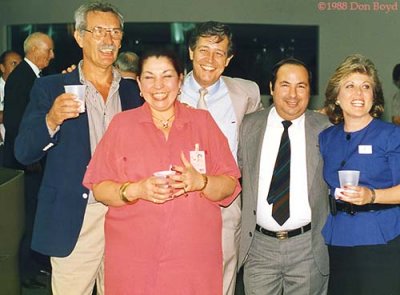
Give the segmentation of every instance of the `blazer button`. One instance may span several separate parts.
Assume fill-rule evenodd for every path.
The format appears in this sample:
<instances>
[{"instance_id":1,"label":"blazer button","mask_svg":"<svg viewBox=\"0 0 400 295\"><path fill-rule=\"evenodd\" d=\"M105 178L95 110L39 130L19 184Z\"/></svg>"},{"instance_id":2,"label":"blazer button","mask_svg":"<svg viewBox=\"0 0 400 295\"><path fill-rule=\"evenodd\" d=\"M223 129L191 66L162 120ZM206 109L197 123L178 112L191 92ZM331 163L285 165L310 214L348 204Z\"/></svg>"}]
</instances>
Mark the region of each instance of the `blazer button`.
<instances>
[{"instance_id":1,"label":"blazer button","mask_svg":"<svg viewBox=\"0 0 400 295\"><path fill-rule=\"evenodd\" d=\"M252 237L253 236L252 232L249 232L249 236Z\"/></svg>"},{"instance_id":2,"label":"blazer button","mask_svg":"<svg viewBox=\"0 0 400 295\"><path fill-rule=\"evenodd\" d=\"M86 199L88 198L88 194L87 193L83 193L82 196L85 200Z\"/></svg>"}]
</instances>

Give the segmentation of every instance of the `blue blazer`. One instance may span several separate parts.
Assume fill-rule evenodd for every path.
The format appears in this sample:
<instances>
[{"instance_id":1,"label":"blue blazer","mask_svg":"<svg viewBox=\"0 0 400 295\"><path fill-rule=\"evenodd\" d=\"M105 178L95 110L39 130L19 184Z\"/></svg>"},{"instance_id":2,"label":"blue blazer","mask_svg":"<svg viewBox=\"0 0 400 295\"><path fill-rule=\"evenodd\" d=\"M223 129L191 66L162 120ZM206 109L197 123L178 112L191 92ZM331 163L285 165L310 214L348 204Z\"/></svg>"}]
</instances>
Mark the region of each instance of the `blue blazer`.
<instances>
[{"instance_id":1,"label":"blue blazer","mask_svg":"<svg viewBox=\"0 0 400 295\"><path fill-rule=\"evenodd\" d=\"M59 130L53 138L50 137L46 123L45 118L56 97L64 92L64 85L75 84L80 84L78 69L70 73L48 76L36 80L31 91L31 98L24 115L15 144L15 155L18 161L26 165L39 161L43 157L47 155L44 175L38 197L38 204L32 241L32 249L49 256L62 257L68 256L75 246L81 229L88 198L89 191L81 183L91 156L88 120L87 113L82 113L79 117L64 121ZM122 110L134 108L143 104L137 84L121 79L119 91L121 100Z\"/></svg>"}]
</instances>

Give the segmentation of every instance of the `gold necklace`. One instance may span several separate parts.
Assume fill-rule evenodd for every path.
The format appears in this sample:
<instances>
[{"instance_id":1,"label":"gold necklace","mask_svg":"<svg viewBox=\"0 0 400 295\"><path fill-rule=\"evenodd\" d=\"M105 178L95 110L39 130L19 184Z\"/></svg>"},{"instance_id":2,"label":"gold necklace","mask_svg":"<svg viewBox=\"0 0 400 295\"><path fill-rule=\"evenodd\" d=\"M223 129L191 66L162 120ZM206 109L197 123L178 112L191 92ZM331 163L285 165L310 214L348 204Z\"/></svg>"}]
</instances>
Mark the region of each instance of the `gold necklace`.
<instances>
[{"instance_id":1,"label":"gold necklace","mask_svg":"<svg viewBox=\"0 0 400 295\"><path fill-rule=\"evenodd\" d=\"M176 115L174 114L166 120L164 120L160 119L153 115L151 116L155 119L158 120L161 124L163 129L165 129L169 128L169 121Z\"/></svg>"}]
</instances>

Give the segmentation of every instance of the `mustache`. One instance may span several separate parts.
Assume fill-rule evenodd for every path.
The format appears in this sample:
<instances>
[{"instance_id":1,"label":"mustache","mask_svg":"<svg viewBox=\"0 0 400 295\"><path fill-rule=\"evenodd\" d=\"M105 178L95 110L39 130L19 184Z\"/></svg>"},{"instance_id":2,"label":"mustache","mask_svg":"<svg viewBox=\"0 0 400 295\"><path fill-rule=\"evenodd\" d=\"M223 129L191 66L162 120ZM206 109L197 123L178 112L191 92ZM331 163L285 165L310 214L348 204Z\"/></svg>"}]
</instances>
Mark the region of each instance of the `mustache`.
<instances>
[{"instance_id":1,"label":"mustache","mask_svg":"<svg viewBox=\"0 0 400 295\"><path fill-rule=\"evenodd\" d=\"M115 45L111 44L102 44L98 46L98 49L101 50L109 50L116 51L117 49L117 47Z\"/></svg>"}]
</instances>

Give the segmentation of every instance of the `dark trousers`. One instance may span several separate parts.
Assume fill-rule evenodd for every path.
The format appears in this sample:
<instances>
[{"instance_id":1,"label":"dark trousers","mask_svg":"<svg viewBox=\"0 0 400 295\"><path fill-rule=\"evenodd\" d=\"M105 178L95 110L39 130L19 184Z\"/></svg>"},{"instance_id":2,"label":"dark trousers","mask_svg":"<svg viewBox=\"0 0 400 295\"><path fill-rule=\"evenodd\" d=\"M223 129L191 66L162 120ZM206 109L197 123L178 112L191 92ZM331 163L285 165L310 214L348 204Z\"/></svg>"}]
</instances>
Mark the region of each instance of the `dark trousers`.
<instances>
[{"instance_id":1,"label":"dark trousers","mask_svg":"<svg viewBox=\"0 0 400 295\"><path fill-rule=\"evenodd\" d=\"M37 198L42 176L42 172L33 172L25 171L25 224L25 229L23 237L20 244L19 255L20 268L21 280L24 281L35 278L39 274L41 269L49 268L50 263L49 261L49 257L43 255L36 252L31 249L31 243L37 204Z\"/></svg>"},{"instance_id":2,"label":"dark trousers","mask_svg":"<svg viewBox=\"0 0 400 295\"><path fill-rule=\"evenodd\" d=\"M0 167L3 167L4 166L3 161L4 163L4 144L0 144Z\"/></svg>"},{"instance_id":3,"label":"dark trousers","mask_svg":"<svg viewBox=\"0 0 400 295\"><path fill-rule=\"evenodd\" d=\"M352 247L328 246L330 261L330 276L328 290L328 295L375 295L379 294L386 295L396 295L400 294L400 277L399 273L400 267L400 236L384 245L358 246Z\"/></svg>"}]
</instances>

